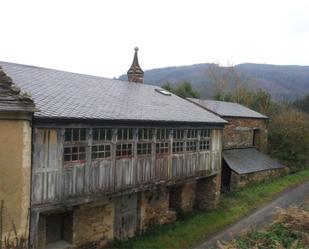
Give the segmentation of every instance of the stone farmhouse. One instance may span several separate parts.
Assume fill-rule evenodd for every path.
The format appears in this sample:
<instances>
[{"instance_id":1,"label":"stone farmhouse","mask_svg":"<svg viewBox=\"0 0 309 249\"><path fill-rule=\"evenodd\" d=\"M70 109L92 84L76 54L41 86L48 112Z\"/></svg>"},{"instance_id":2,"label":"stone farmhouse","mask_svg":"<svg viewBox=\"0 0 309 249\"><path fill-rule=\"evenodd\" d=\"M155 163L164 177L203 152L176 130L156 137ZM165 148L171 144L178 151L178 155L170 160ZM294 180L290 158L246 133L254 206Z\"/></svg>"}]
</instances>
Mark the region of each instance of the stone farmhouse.
<instances>
[{"instance_id":1,"label":"stone farmhouse","mask_svg":"<svg viewBox=\"0 0 309 249\"><path fill-rule=\"evenodd\" d=\"M222 188L230 190L236 190L250 184L260 182L286 173L287 168L262 153L267 151L267 125L268 117L239 104L230 102L196 99L188 99L188 100L228 121L228 125L225 125L223 133L222 174Z\"/></svg>"},{"instance_id":2,"label":"stone farmhouse","mask_svg":"<svg viewBox=\"0 0 309 249\"><path fill-rule=\"evenodd\" d=\"M175 220L177 210L208 209L215 208L220 196L222 145L222 132L226 121L217 115L156 86L143 84L143 72L139 65L136 49L132 65L128 72L128 82L37 67L4 62L0 62L0 171L1 229L0 234L3 239L8 237L13 223L19 236L29 239L32 248L95 248L103 246L115 238L120 239L128 238L156 224L162 224Z\"/></svg>"}]
</instances>

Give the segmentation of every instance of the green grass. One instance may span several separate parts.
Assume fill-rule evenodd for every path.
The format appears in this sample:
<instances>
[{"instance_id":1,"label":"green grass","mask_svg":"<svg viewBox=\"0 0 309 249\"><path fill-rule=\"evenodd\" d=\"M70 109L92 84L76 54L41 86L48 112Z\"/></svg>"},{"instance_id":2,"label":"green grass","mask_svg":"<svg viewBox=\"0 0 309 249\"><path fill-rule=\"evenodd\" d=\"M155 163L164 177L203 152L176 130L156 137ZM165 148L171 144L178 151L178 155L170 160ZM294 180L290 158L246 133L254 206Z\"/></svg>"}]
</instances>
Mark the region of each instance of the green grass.
<instances>
[{"instance_id":1,"label":"green grass","mask_svg":"<svg viewBox=\"0 0 309 249\"><path fill-rule=\"evenodd\" d=\"M288 188L309 179L309 168L302 171L269 181L256 185L251 186L241 191L226 194L221 196L221 201L219 207L215 210L211 211L195 212L185 216L173 223L155 227L150 231L145 234L137 236L126 241L115 241L112 248L127 249L161 249L166 248L170 249L191 248L204 240L210 235L218 231L235 222L261 205L266 203L279 193Z\"/></svg>"}]
</instances>

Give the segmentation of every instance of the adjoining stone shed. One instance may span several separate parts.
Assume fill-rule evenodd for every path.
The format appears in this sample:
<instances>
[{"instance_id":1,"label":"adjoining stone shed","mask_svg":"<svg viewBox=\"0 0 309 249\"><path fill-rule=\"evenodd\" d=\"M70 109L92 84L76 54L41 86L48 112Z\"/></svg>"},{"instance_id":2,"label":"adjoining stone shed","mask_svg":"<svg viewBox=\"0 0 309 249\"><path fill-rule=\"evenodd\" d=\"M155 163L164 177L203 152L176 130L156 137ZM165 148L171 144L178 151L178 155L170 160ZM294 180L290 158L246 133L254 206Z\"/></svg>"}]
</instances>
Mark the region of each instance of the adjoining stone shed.
<instances>
[{"instance_id":1,"label":"adjoining stone shed","mask_svg":"<svg viewBox=\"0 0 309 249\"><path fill-rule=\"evenodd\" d=\"M228 187L232 191L237 190L251 184L258 183L266 180L272 178L280 176L286 174L286 168L282 165L261 152L254 148L248 148L246 149L237 149L225 150L223 151L222 174L222 185Z\"/></svg>"},{"instance_id":2,"label":"adjoining stone shed","mask_svg":"<svg viewBox=\"0 0 309 249\"><path fill-rule=\"evenodd\" d=\"M236 190L249 184L264 181L264 180L279 176L286 172L286 168L266 155L267 149L267 125L268 117L237 103L210 100L194 99L188 99L188 100L228 121L223 130L223 145L221 183L223 191L230 190Z\"/></svg>"}]
</instances>

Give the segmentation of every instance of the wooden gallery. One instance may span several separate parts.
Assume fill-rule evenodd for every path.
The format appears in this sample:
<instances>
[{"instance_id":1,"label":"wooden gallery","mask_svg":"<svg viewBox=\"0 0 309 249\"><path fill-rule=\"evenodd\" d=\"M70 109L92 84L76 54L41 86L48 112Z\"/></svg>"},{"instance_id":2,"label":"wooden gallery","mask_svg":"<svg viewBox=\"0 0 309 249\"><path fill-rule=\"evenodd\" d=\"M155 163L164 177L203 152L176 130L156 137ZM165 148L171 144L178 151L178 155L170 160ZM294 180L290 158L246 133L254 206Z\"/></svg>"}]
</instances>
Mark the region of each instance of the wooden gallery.
<instances>
[{"instance_id":1,"label":"wooden gallery","mask_svg":"<svg viewBox=\"0 0 309 249\"><path fill-rule=\"evenodd\" d=\"M25 238L33 248L101 248L114 239L125 239L154 225L167 223L176 220L178 210L189 212L195 209L214 209L219 201L221 183L222 137L224 127L228 122L218 115L190 101L183 99L156 86L143 84L144 73L139 66L136 49L132 65L128 72L128 82L43 68L4 62L0 62L0 159L1 241L8 238L14 226L19 237Z\"/></svg>"}]
</instances>

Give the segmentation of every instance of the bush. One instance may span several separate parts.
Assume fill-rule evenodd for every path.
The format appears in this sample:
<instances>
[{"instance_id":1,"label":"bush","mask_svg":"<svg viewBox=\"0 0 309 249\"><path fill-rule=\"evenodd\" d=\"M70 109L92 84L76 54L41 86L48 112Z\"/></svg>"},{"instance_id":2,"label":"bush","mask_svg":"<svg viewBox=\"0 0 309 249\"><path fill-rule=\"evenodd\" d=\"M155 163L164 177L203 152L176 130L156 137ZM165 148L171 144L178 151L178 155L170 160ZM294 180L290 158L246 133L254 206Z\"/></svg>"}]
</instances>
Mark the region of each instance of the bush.
<instances>
[{"instance_id":1,"label":"bush","mask_svg":"<svg viewBox=\"0 0 309 249\"><path fill-rule=\"evenodd\" d=\"M302 163L304 164L309 161L309 115L297 110L291 108L287 108L286 110L281 112L273 117L270 123L269 128L269 145L270 153L274 156L282 160L298 163Z\"/></svg>"}]
</instances>

